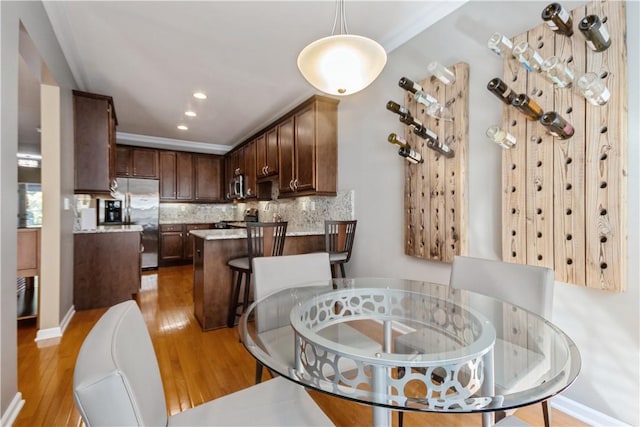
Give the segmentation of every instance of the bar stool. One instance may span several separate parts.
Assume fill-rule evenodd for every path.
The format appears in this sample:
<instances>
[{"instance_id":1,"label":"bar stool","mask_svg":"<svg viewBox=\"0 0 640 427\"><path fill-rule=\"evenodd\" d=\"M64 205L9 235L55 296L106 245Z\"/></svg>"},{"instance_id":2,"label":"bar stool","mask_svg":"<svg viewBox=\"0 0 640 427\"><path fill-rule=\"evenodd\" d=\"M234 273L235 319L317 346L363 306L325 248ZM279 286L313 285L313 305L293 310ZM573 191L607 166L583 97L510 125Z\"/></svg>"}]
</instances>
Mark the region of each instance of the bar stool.
<instances>
[{"instance_id":1,"label":"bar stool","mask_svg":"<svg viewBox=\"0 0 640 427\"><path fill-rule=\"evenodd\" d=\"M325 251L329 253L332 275L332 277L336 277L334 266L339 265L342 277L346 277L344 266L350 259L353 245L357 220L325 220Z\"/></svg>"},{"instance_id":2,"label":"bar stool","mask_svg":"<svg viewBox=\"0 0 640 427\"><path fill-rule=\"evenodd\" d=\"M245 257L235 258L228 261L228 265L232 271L232 275L236 274L236 280L231 282L233 287L231 294L231 298L228 315L227 326L232 328L235 324L236 318L246 311L249 304L250 294L250 287L252 271L252 259L256 257L271 256L281 256L283 252L287 226L287 222L247 222L247 237L248 255ZM244 287L243 300L239 302L239 297L243 283L244 277ZM242 307L242 311L238 312L238 307Z\"/></svg>"}]
</instances>

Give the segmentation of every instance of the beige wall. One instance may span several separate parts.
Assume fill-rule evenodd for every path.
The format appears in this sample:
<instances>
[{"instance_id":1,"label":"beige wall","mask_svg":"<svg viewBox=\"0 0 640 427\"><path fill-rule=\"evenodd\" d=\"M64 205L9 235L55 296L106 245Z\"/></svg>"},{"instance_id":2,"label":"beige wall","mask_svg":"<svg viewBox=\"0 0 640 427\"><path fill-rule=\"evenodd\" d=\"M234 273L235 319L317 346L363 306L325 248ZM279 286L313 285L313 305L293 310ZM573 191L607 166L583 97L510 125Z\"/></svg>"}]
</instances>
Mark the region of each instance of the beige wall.
<instances>
[{"instance_id":1,"label":"beige wall","mask_svg":"<svg viewBox=\"0 0 640 427\"><path fill-rule=\"evenodd\" d=\"M53 328L59 327L62 317L71 309L72 297L72 211L60 211L62 197L72 198L73 188L73 140L71 90L76 86L41 2L13 2L1 1L0 6L0 51L2 55L0 97L1 124L0 151L0 189L3 196L0 200L0 309L0 411L3 423L10 421L19 407L20 396L17 384L16 309L15 289L16 267L15 249L16 245L17 175L16 155L17 151L18 107L18 69L20 25L21 21L57 85L61 88L58 107L59 113L59 153L52 159L43 159L50 162L49 169L60 176L49 196L58 201L51 207L59 212L53 226L60 233L50 238L61 257L60 263L50 283L44 276L42 286L51 286L50 291L57 296L52 304L45 300L40 302L52 313L51 322Z\"/></svg>"}]
</instances>

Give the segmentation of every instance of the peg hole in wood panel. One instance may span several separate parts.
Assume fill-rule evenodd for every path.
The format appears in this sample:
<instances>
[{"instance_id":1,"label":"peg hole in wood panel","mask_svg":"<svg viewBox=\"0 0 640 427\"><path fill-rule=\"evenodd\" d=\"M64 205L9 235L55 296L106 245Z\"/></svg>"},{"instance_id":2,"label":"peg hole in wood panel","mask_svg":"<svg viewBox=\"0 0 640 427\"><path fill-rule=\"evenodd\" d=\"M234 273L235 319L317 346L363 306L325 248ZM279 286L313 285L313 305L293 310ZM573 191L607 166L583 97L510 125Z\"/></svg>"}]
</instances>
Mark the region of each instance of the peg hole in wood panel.
<instances>
[{"instance_id":1,"label":"peg hole in wood panel","mask_svg":"<svg viewBox=\"0 0 640 427\"><path fill-rule=\"evenodd\" d=\"M542 238L542 233L538 231L536 235L538 239L539 238Z\"/></svg>"},{"instance_id":2,"label":"peg hole in wood panel","mask_svg":"<svg viewBox=\"0 0 640 427\"><path fill-rule=\"evenodd\" d=\"M602 236L600 239L601 244L602 243L606 243L608 239L607 238L606 236Z\"/></svg>"},{"instance_id":3,"label":"peg hole in wood panel","mask_svg":"<svg viewBox=\"0 0 640 427\"><path fill-rule=\"evenodd\" d=\"M516 164L512 164L511 166L511 170L515 170L517 168Z\"/></svg>"},{"instance_id":4,"label":"peg hole in wood panel","mask_svg":"<svg viewBox=\"0 0 640 427\"><path fill-rule=\"evenodd\" d=\"M604 262L600 264L600 268L604 270L605 268L606 270L608 266L606 262L605 264Z\"/></svg>"},{"instance_id":5,"label":"peg hole in wood panel","mask_svg":"<svg viewBox=\"0 0 640 427\"><path fill-rule=\"evenodd\" d=\"M512 77L512 82L516 82L518 78L518 75L517 74Z\"/></svg>"},{"instance_id":6,"label":"peg hole in wood panel","mask_svg":"<svg viewBox=\"0 0 640 427\"><path fill-rule=\"evenodd\" d=\"M601 209L600 211L600 215L603 216L607 215L607 210L605 209Z\"/></svg>"},{"instance_id":7,"label":"peg hole in wood panel","mask_svg":"<svg viewBox=\"0 0 640 427\"><path fill-rule=\"evenodd\" d=\"M542 261L543 257L540 253L537 257L538 261Z\"/></svg>"},{"instance_id":8,"label":"peg hole in wood panel","mask_svg":"<svg viewBox=\"0 0 640 427\"><path fill-rule=\"evenodd\" d=\"M574 59L572 55L569 55L566 59L566 63L568 64L573 62Z\"/></svg>"},{"instance_id":9,"label":"peg hole in wood panel","mask_svg":"<svg viewBox=\"0 0 640 427\"><path fill-rule=\"evenodd\" d=\"M540 49L544 47L544 43L545 42L541 41L537 44L538 49Z\"/></svg>"},{"instance_id":10,"label":"peg hole in wood panel","mask_svg":"<svg viewBox=\"0 0 640 427\"><path fill-rule=\"evenodd\" d=\"M518 254L514 251L512 251L511 255L514 259L517 255Z\"/></svg>"},{"instance_id":11,"label":"peg hole in wood panel","mask_svg":"<svg viewBox=\"0 0 640 427\"><path fill-rule=\"evenodd\" d=\"M571 114L573 110L573 108L572 107L568 107L566 110L567 115L568 114Z\"/></svg>"},{"instance_id":12,"label":"peg hole in wood panel","mask_svg":"<svg viewBox=\"0 0 640 427\"><path fill-rule=\"evenodd\" d=\"M603 134L605 134L608 130L609 129L605 126L604 126L600 129L600 133Z\"/></svg>"},{"instance_id":13,"label":"peg hole in wood panel","mask_svg":"<svg viewBox=\"0 0 640 427\"><path fill-rule=\"evenodd\" d=\"M569 208L567 209L566 210L566 215L570 215L572 214L572 210L573 209Z\"/></svg>"},{"instance_id":14,"label":"peg hole in wood panel","mask_svg":"<svg viewBox=\"0 0 640 427\"><path fill-rule=\"evenodd\" d=\"M512 214L516 214L517 210L514 208L512 208L511 211Z\"/></svg>"},{"instance_id":15,"label":"peg hole in wood panel","mask_svg":"<svg viewBox=\"0 0 640 427\"><path fill-rule=\"evenodd\" d=\"M536 187L536 191L540 192L541 190L542 192L542 187L541 185L537 185Z\"/></svg>"},{"instance_id":16,"label":"peg hole in wood panel","mask_svg":"<svg viewBox=\"0 0 640 427\"><path fill-rule=\"evenodd\" d=\"M605 16L601 18L601 21L604 25L607 22L608 18L609 17Z\"/></svg>"},{"instance_id":17,"label":"peg hole in wood panel","mask_svg":"<svg viewBox=\"0 0 640 427\"><path fill-rule=\"evenodd\" d=\"M568 158L567 158L565 163L568 165L572 163L573 159L570 157Z\"/></svg>"},{"instance_id":18,"label":"peg hole in wood panel","mask_svg":"<svg viewBox=\"0 0 640 427\"><path fill-rule=\"evenodd\" d=\"M602 160L602 161L607 159L608 155L605 153L604 153L600 156L600 160Z\"/></svg>"},{"instance_id":19,"label":"peg hole in wood panel","mask_svg":"<svg viewBox=\"0 0 640 427\"><path fill-rule=\"evenodd\" d=\"M455 176L455 171L451 171L451 176Z\"/></svg>"},{"instance_id":20,"label":"peg hole in wood panel","mask_svg":"<svg viewBox=\"0 0 640 427\"><path fill-rule=\"evenodd\" d=\"M512 192L516 192L516 187L514 186L511 187L511 192L514 193Z\"/></svg>"},{"instance_id":21,"label":"peg hole in wood panel","mask_svg":"<svg viewBox=\"0 0 640 427\"><path fill-rule=\"evenodd\" d=\"M604 181L600 183L600 188L603 189L607 187L607 182Z\"/></svg>"},{"instance_id":22,"label":"peg hole in wood panel","mask_svg":"<svg viewBox=\"0 0 640 427\"><path fill-rule=\"evenodd\" d=\"M541 167L542 165L542 161L538 161L536 165L537 167Z\"/></svg>"},{"instance_id":23,"label":"peg hole in wood panel","mask_svg":"<svg viewBox=\"0 0 640 427\"><path fill-rule=\"evenodd\" d=\"M568 265L572 265L573 264L573 260L570 258L568 258L566 262L567 262Z\"/></svg>"},{"instance_id":24,"label":"peg hole in wood panel","mask_svg":"<svg viewBox=\"0 0 640 427\"><path fill-rule=\"evenodd\" d=\"M515 230L512 230L511 233L512 236L516 236L516 234L517 234Z\"/></svg>"},{"instance_id":25,"label":"peg hole in wood panel","mask_svg":"<svg viewBox=\"0 0 640 427\"><path fill-rule=\"evenodd\" d=\"M536 211L537 214L540 215L542 214L542 210L541 208L537 208Z\"/></svg>"},{"instance_id":26,"label":"peg hole in wood panel","mask_svg":"<svg viewBox=\"0 0 640 427\"><path fill-rule=\"evenodd\" d=\"M566 190L571 190L572 188L572 184L568 183L567 185L566 183Z\"/></svg>"},{"instance_id":27,"label":"peg hole in wood panel","mask_svg":"<svg viewBox=\"0 0 640 427\"><path fill-rule=\"evenodd\" d=\"M566 240L569 241L571 241L573 237L572 234L567 234L566 236Z\"/></svg>"},{"instance_id":28,"label":"peg hole in wood panel","mask_svg":"<svg viewBox=\"0 0 640 427\"><path fill-rule=\"evenodd\" d=\"M421 192L421 196L424 197L425 195L425 193L423 192Z\"/></svg>"},{"instance_id":29,"label":"peg hole in wood panel","mask_svg":"<svg viewBox=\"0 0 640 427\"><path fill-rule=\"evenodd\" d=\"M609 73L606 71L604 71L599 75L600 79L606 79L608 77Z\"/></svg>"},{"instance_id":30,"label":"peg hole in wood panel","mask_svg":"<svg viewBox=\"0 0 640 427\"><path fill-rule=\"evenodd\" d=\"M533 136L532 135L531 140L537 144L541 144L542 142L542 138L538 136L538 137Z\"/></svg>"},{"instance_id":31,"label":"peg hole in wood panel","mask_svg":"<svg viewBox=\"0 0 640 427\"><path fill-rule=\"evenodd\" d=\"M517 125L517 121L516 120L512 120L511 125L513 127Z\"/></svg>"},{"instance_id":32,"label":"peg hole in wood panel","mask_svg":"<svg viewBox=\"0 0 640 427\"><path fill-rule=\"evenodd\" d=\"M452 190L451 193L451 195L455 195L455 190Z\"/></svg>"},{"instance_id":33,"label":"peg hole in wood panel","mask_svg":"<svg viewBox=\"0 0 640 427\"><path fill-rule=\"evenodd\" d=\"M421 208L421 213L424 213L424 208Z\"/></svg>"}]
</instances>

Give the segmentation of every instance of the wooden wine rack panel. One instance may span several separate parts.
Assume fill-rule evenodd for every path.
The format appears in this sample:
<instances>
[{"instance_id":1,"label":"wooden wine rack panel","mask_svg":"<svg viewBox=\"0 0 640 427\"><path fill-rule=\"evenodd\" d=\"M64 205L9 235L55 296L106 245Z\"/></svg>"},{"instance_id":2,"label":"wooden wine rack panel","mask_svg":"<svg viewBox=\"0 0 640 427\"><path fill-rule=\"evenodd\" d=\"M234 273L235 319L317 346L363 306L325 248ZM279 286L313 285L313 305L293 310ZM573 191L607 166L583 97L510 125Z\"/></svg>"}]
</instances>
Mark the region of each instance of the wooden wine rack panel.
<instances>
[{"instance_id":1,"label":"wooden wine rack panel","mask_svg":"<svg viewBox=\"0 0 640 427\"><path fill-rule=\"evenodd\" d=\"M503 151L503 260L549 267L555 270L556 280L599 289L619 292L626 290L627 254L626 182L627 146L627 91L626 7L623 1L597 0L572 11L574 33L572 38L554 34L545 23L513 38L513 44L525 39L545 58L554 55L568 61L577 78L585 72L597 72L605 82L612 96L605 106L592 106L572 88L558 89L536 73L529 73L521 66L514 75L506 60L504 66L504 81L518 93L526 93L546 111L557 111L575 127L575 134L568 140L553 139L539 122L529 122L512 106L503 106L503 126L518 139L514 148ZM605 52L597 53L588 48L578 28L579 21L587 14L596 14L604 19L612 40L611 46Z\"/></svg>"},{"instance_id":2,"label":"wooden wine rack panel","mask_svg":"<svg viewBox=\"0 0 640 427\"><path fill-rule=\"evenodd\" d=\"M468 212L467 192L468 114L468 90L469 66L463 62L448 67L456 76L456 82L448 87L434 77L428 78L418 82L426 92L437 98L439 103L448 107L454 117L453 121L438 120L426 115L424 106L415 101L410 93L405 93L405 105L417 119L434 132L454 150L455 154L453 158L446 158L435 151L427 147L425 140L414 134L408 126L405 131L405 136L410 146L424 157L424 164L405 164L405 254L423 259L452 262L454 255L466 255L468 250L467 232Z\"/></svg>"}]
</instances>

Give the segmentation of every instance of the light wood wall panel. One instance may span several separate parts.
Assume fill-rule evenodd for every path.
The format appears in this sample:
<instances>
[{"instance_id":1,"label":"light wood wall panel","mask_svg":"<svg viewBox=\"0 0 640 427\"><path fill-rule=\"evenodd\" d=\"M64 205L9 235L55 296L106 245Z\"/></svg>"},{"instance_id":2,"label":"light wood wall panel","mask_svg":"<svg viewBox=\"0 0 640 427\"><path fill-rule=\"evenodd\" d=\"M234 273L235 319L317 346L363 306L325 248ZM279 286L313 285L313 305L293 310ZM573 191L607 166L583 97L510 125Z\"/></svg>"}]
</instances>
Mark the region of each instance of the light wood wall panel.
<instances>
[{"instance_id":1,"label":"light wood wall panel","mask_svg":"<svg viewBox=\"0 0 640 427\"><path fill-rule=\"evenodd\" d=\"M557 280L597 289L621 292L626 289L627 252L626 183L627 101L626 4L621 1L597 0L572 11L574 34L570 37L554 34L544 23L512 38L514 44L525 39L545 58L555 55L566 61L574 71L576 79L585 72L596 72L606 84L612 96L605 106L592 106L572 88L557 88L536 73L528 73L521 67L515 75L505 60L503 80L518 93L526 93L546 111L556 111L574 126L575 134L568 140L555 139L537 122L528 122L514 107L503 107L503 127L515 136L518 142L514 148L503 151L503 260L554 268ZM579 21L587 14L596 14L603 19L612 39L611 47L599 54L588 48L578 28Z\"/></svg>"},{"instance_id":2,"label":"light wood wall panel","mask_svg":"<svg viewBox=\"0 0 640 427\"><path fill-rule=\"evenodd\" d=\"M458 63L448 68L456 74L456 81L451 85L445 85L434 77L429 77L418 82L426 92L432 95L443 105L447 106L454 117L453 121L438 120L426 114L424 106L415 102L411 94L405 93L405 105L418 120L435 133L453 149L455 157L447 158L427 147L425 140L415 135L409 127L406 128L405 137L413 149L422 154L425 163L415 165L407 163L405 170L405 254L420 258L446 262L452 262L454 255L466 255L468 250L467 230L468 216L467 176L468 130L468 94L469 66L464 63Z\"/></svg>"}]
</instances>

